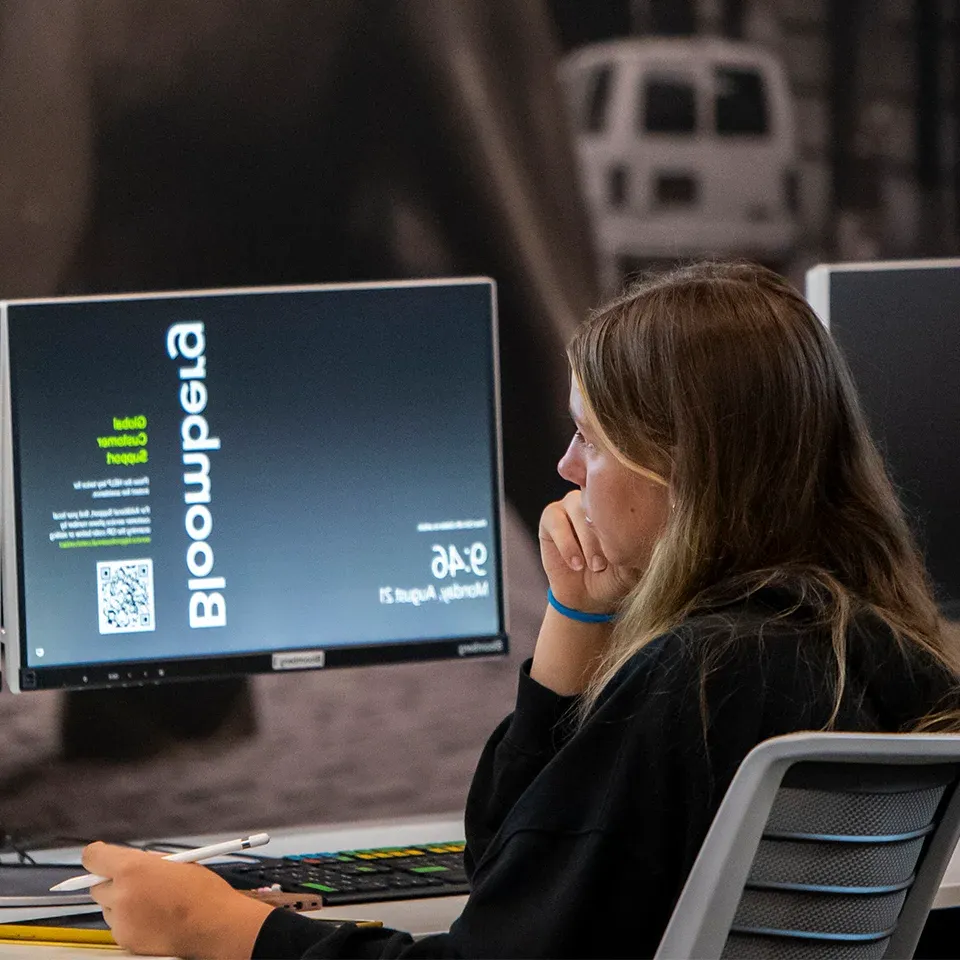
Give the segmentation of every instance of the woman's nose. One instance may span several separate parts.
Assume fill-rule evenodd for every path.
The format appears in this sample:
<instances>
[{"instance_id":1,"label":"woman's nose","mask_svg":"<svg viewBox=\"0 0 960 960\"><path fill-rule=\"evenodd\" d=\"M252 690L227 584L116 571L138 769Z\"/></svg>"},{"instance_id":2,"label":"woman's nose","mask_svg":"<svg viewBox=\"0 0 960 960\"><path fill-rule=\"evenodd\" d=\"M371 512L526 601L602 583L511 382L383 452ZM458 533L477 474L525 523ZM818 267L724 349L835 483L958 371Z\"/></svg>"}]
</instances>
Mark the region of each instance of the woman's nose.
<instances>
[{"instance_id":1,"label":"woman's nose","mask_svg":"<svg viewBox=\"0 0 960 960\"><path fill-rule=\"evenodd\" d=\"M585 481L585 473L581 456L572 441L558 464L558 472L563 479L578 486L583 486Z\"/></svg>"}]
</instances>

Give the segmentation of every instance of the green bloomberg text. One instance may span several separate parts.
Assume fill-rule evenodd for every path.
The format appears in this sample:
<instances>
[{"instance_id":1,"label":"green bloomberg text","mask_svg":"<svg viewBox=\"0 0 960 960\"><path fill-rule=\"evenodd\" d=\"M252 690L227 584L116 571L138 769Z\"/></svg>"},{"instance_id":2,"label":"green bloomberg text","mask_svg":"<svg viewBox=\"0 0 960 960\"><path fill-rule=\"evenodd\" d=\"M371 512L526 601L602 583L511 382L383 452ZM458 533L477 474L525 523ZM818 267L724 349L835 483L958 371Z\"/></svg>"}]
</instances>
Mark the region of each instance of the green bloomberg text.
<instances>
[{"instance_id":1,"label":"green bloomberg text","mask_svg":"<svg viewBox=\"0 0 960 960\"><path fill-rule=\"evenodd\" d=\"M140 544L146 544L151 542L151 536L136 536L132 537L124 537L68 540L59 542L60 549L95 547L108 546L124 546Z\"/></svg>"}]
</instances>

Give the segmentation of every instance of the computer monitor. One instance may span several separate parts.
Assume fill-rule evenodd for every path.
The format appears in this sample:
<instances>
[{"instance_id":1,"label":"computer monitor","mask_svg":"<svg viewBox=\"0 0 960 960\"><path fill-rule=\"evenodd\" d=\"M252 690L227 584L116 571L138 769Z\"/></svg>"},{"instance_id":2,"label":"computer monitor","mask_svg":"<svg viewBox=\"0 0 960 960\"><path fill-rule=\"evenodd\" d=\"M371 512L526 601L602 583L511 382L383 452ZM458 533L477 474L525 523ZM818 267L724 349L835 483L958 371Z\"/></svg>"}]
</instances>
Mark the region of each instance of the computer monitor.
<instances>
[{"instance_id":1,"label":"computer monitor","mask_svg":"<svg viewBox=\"0 0 960 960\"><path fill-rule=\"evenodd\" d=\"M2 449L2 574L6 676L11 690L98 688L251 673L507 653L501 534L502 496L494 283L484 277L431 281L190 292L6 302L0 314Z\"/></svg>"},{"instance_id":2,"label":"computer monitor","mask_svg":"<svg viewBox=\"0 0 960 960\"><path fill-rule=\"evenodd\" d=\"M807 272L806 291L809 301L842 348L852 370L870 425L890 468L903 503L923 549L944 617L960 620L960 305L960 260L923 260L917 261L825 264Z\"/></svg>"}]
</instances>

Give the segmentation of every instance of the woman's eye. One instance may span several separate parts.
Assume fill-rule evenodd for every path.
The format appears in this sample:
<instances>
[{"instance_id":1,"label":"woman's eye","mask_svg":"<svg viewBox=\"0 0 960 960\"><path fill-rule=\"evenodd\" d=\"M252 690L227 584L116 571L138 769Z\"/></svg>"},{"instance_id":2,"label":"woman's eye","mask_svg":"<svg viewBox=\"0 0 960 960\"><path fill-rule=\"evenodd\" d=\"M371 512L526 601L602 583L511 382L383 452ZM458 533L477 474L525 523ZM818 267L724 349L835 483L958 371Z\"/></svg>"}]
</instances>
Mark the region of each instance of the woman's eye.
<instances>
[{"instance_id":1,"label":"woman's eye","mask_svg":"<svg viewBox=\"0 0 960 960\"><path fill-rule=\"evenodd\" d=\"M584 436L581 430L577 429L574 433L574 442L592 449L593 444L588 441Z\"/></svg>"}]
</instances>

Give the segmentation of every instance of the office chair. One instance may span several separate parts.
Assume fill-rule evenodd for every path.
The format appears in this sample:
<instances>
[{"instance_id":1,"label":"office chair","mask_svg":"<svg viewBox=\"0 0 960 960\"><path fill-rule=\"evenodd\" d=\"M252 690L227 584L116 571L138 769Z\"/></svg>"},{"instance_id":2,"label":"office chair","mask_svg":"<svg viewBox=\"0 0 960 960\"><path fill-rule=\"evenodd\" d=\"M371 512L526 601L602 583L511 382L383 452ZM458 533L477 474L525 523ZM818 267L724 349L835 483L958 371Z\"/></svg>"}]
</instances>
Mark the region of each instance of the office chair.
<instances>
[{"instance_id":1,"label":"office chair","mask_svg":"<svg viewBox=\"0 0 960 960\"><path fill-rule=\"evenodd\" d=\"M864 960L911 957L960 832L960 735L801 733L771 739L755 747L743 761L729 787L694 864L656 953L656 960L683 958L774 958L781 960Z\"/></svg>"}]
</instances>

